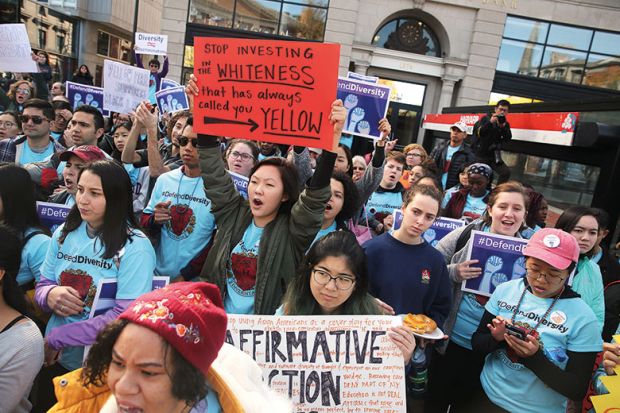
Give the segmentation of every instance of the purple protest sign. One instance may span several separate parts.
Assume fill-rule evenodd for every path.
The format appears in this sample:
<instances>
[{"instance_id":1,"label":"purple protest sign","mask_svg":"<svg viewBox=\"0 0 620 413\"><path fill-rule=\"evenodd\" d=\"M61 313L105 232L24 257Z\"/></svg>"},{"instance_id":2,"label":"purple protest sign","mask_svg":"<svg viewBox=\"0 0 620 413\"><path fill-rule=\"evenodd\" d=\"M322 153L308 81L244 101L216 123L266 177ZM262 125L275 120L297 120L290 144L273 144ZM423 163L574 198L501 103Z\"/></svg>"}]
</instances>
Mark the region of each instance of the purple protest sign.
<instances>
[{"instance_id":1,"label":"purple protest sign","mask_svg":"<svg viewBox=\"0 0 620 413\"><path fill-rule=\"evenodd\" d=\"M115 302L118 285L118 280L114 277L109 279L101 279L95 296L89 317L92 318L102 314L114 306ZM170 280L168 276L153 276L152 290L160 289L168 285Z\"/></svg>"},{"instance_id":2,"label":"purple protest sign","mask_svg":"<svg viewBox=\"0 0 620 413\"><path fill-rule=\"evenodd\" d=\"M379 121L386 116L391 90L389 87L345 78L339 78L338 83L337 98L342 100L348 111L343 132L374 139L380 139L380 133L378 129Z\"/></svg>"},{"instance_id":3,"label":"purple protest sign","mask_svg":"<svg viewBox=\"0 0 620 413\"><path fill-rule=\"evenodd\" d=\"M482 273L479 277L466 280L462 285L462 290L480 295L490 296L498 285L504 282L525 277L525 258L521 253L528 241L524 239L472 230L467 257L468 260L478 260Z\"/></svg>"},{"instance_id":4,"label":"purple protest sign","mask_svg":"<svg viewBox=\"0 0 620 413\"><path fill-rule=\"evenodd\" d=\"M248 199L248 188L249 178L239 174L229 171L228 171L238 192L242 195L244 199Z\"/></svg>"},{"instance_id":5,"label":"purple protest sign","mask_svg":"<svg viewBox=\"0 0 620 413\"><path fill-rule=\"evenodd\" d=\"M64 223L68 214L72 207L66 205L43 202L37 202L36 204L37 213L41 221L41 223L47 227L53 232L62 224Z\"/></svg>"},{"instance_id":6,"label":"purple protest sign","mask_svg":"<svg viewBox=\"0 0 620 413\"><path fill-rule=\"evenodd\" d=\"M433 223L429 229L422 234L423 238L430 244L435 247L439 241L452 231L467 224L462 220L442 217L438 217ZM402 211L398 209L394 211L394 224L393 229L395 230L399 229L402 222Z\"/></svg>"}]
</instances>

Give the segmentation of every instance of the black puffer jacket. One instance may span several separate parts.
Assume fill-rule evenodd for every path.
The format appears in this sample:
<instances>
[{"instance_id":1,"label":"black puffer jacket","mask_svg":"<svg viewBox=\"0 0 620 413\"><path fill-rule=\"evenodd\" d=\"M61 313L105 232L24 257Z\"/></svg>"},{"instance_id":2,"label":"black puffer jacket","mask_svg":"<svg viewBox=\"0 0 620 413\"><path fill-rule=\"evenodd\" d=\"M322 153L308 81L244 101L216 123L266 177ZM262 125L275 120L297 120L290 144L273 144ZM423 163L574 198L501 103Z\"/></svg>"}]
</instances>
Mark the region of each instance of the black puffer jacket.
<instances>
[{"instance_id":1,"label":"black puffer jacket","mask_svg":"<svg viewBox=\"0 0 620 413\"><path fill-rule=\"evenodd\" d=\"M459 172L464 165L475 161L476 157L473 151L466 143L462 143L458 151L454 153L451 159L446 183L444 190L459 184ZM450 140L440 143L434 148L429 157L433 159L442 175L445 170L446 156Z\"/></svg>"}]
</instances>

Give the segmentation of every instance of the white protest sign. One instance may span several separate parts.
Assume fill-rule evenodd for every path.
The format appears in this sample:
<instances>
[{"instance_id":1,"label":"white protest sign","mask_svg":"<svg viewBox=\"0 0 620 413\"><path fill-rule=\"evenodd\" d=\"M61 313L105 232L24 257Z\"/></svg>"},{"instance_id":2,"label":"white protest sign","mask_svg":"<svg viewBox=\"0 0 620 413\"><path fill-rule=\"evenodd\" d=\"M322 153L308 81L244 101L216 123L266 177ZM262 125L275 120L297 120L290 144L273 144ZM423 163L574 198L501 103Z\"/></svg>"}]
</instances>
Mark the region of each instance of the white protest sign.
<instances>
[{"instance_id":1,"label":"white protest sign","mask_svg":"<svg viewBox=\"0 0 620 413\"><path fill-rule=\"evenodd\" d=\"M128 113L134 110L140 102L149 98L149 71L109 60L104 60L104 99L103 103L104 109L121 113Z\"/></svg>"},{"instance_id":2,"label":"white protest sign","mask_svg":"<svg viewBox=\"0 0 620 413\"><path fill-rule=\"evenodd\" d=\"M406 413L404 363L402 353L388 337L386 331L394 322L394 317L384 316L277 316L237 315L229 314L226 341L253 357L262 369L265 382L273 389L290 397L295 405L295 412L353 412Z\"/></svg>"},{"instance_id":3,"label":"white protest sign","mask_svg":"<svg viewBox=\"0 0 620 413\"><path fill-rule=\"evenodd\" d=\"M135 35L135 49L136 53L140 54L161 55L166 55L167 53L168 35L141 33L137 32Z\"/></svg>"},{"instance_id":4,"label":"white protest sign","mask_svg":"<svg viewBox=\"0 0 620 413\"><path fill-rule=\"evenodd\" d=\"M2 24L0 27L0 71L13 72L34 73L38 72L37 64L32 60L30 43L26 29L25 24Z\"/></svg>"}]
</instances>

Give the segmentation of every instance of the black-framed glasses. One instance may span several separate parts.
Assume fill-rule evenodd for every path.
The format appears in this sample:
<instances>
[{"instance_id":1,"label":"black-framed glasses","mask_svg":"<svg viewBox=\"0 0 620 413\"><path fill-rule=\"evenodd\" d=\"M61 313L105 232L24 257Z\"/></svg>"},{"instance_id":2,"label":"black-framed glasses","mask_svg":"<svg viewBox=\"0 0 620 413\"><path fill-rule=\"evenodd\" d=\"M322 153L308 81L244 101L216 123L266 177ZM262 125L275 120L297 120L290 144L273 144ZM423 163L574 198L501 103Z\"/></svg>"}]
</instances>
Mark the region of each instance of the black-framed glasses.
<instances>
[{"instance_id":1,"label":"black-framed glasses","mask_svg":"<svg viewBox=\"0 0 620 413\"><path fill-rule=\"evenodd\" d=\"M541 272L540 270L526 267L527 275L534 279L538 280L542 276L547 282L552 283L556 283L556 284L560 283L566 279L559 276Z\"/></svg>"},{"instance_id":2,"label":"black-framed glasses","mask_svg":"<svg viewBox=\"0 0 620 413\"><path fill-rule=\"evenodd\" d=\"M406 154L406 157L416 157L420 158L424 156L422 154L410 152Z\"/></svg>"},{"instance_id":3,"label":"black-framed glasses","mask_svg":"<svg viewBox=\"0 0 620 413\"><path fill-rule=\"evenodd\" d=\"M235 151L234 151L230 153L230 156L234 159L239 159L239 158L245 161L253 160L254 158L255 157L250 154L246 153L242 153Z\"/></svg>"},{"instance_id":4,"label":"black-framed glasses","mask_svg":"<svg viewBox=\"0 0 620 413\"><path fill-rule=\"evenodd\" d=\"M179 146L183 147L187 145L190 141L193 147L197 147L197 138L190 138L183 136L182 136L178 138L178 142Z\"/></svg>"},{"instance_id":5,"label":"black-framed glasses","mask_svg":"<svg viewBox=\"0 0 620 413\"><path fill-rule=\"evenodd\" d=\"M45 120L47 120L47 118L40 116L20 115L20 120L22 124L26 124L29 120L32 120L35 125L40 125Z\"/></svg>"},{"instance_id":6,"label":"black-framed glasses","mask_svg":"<svg viewBox=\"0 0 620 413\"><path fill-rule=\"evenodd\" d=\"M334 280L336 285L337 289L342 290L348 290L352 288L355 282L354 278L343 276L337 276L335 277L325 270L320 268L314 268L312 271L313 277L316 282L321 285L326 285L332 280Z\"/></svg>"}]
</instances>

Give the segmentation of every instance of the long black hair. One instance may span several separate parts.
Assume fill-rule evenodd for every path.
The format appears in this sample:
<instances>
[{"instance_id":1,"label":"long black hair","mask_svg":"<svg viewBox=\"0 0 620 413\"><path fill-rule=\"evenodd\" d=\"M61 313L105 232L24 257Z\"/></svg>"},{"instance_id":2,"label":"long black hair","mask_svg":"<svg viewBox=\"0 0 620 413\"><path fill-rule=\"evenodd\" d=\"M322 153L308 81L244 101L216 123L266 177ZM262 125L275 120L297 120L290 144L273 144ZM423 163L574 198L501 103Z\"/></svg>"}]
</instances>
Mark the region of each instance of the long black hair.
<instances>
[{"instance_id":1,"label":"long black hair","mask_svg":"<svg viewBox=\"0 0 620 413\"><path fill-rule=\"evenodd\" d=\"M25 297L16 280L16 277L19 271L21 259L22 242L18 233L12 228L4 224L0 224L0 269L4 269L5 273L0 282L3 298L7 305L22 314L27 315L29 314Z\"/></svg>"},{"instance_id":2,"label":"long black hair","mask_svg":"<svg viewBox=\"0 0 620 413\"><path fill-rule=\"evenodd\" d=\"M331 177L343 185L344 193L344 200L342 208L340 212L336 217L337 228L346 228L345 221L354 217L360 206L361 201L358 189L352 179L348 174L338 171L334 171Z\"/></svg>"},{"instance_id":3,"label":"long black hair","mask_svg":"<svg viewBox=\"0 0 620 413\"><path fill-rule=\"evenodd\" d=\"M107 259L113 258L118 251L131 239L132 231L140 228L135 218L133 211L133 201L131 180L124 168L112 160L101 160L92 163L80 171L78 182L86 171L98 176L101 180L103 192L106 202L106 207L104 215L104 225L98 231L98 236L105 248L102 258ZM59 240L61 244L70 232L78 228L83 222L76 202L68 215Z\"/></svg>"},{"instance_id":4,"label":"long black hair","mask_svg":"<svg viewBox=\"0 0 620 413\"><path fill-rule=\"evenodd\" d=\"M322 315L320 307L313 295L310 286L310 279L313 267L328 257L344 257L350 269L355 276L355 282L351 296L337 309L336 313L346 315L378 315L382 314L375 301L368 292L369 284L369 276L366 256L362 248L358 243L354 235L347 231L335 231L324 236L311 247L297 271L297 275L289 285L283 300L284 314L289 315Z\"/></svg>"},{"instance_id":5,"label":"long black hair","mask_svg":"<svg viewBox=\"0 0 620 413\"><path fill-rule=\"evenodd\" d=\"M14 164L2 164L0 167L0 199L2 203L2 208L0 208L0 214L1 222L13 228L23 237L24 232L30 228L35 228L50 236L50 231L41 224L36 208L35 185L31 178L29 173L23 168Z\"/></svg>"}]
</instances>

